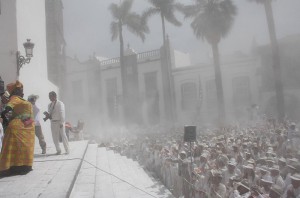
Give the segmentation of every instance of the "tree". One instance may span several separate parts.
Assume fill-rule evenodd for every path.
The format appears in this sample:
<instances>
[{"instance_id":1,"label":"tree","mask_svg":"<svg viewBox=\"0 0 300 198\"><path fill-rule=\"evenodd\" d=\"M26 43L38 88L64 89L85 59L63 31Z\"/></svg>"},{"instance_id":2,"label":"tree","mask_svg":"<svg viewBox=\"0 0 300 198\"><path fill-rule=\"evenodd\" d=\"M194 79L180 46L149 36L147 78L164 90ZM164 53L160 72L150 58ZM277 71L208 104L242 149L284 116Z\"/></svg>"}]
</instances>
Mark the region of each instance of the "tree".
<instances>
[{"instance_id":1,"label":"tree","mask_svg":"<svg viewBox=\"0 0 300 198\"><path fill-rule=\"evenodd\" d=\"M145 39L145 34L149 32L149 30L147 24L142 22L142 17L136 13L135 12L131 12L131 9L133 4L133 0L125 0L119 4L112 3L109 7L110 10L114 20L112 21L110 25L111 37L112 41L117 40L115 39L119 38L120 46L120 64L122 80L122 86L124 102L123 107L127 105L127 92L126 81L124 77L125 73L124 62L124 48L123 31L123 27L126 27L130 32L141 38L143 42Z\"/></svg>"},{"instance_id":2,"label":"tree","mask_svg":"<svg viewBox=\"0 0 300 198\"><path fill-rule=\"evenodd\" d=\"M112 41L117 40L115 39L119 38L120 44L120 58L121 60L124 55L124 49L123 30L123 26L127 27L128 30L139 37L144 41L145 39L145 33L149 32L148 26L144 23L142 23L142 19L141 16L134 12L131 12L132 4L133 4L133 0L126 0L124 1L118 5L119 4L112 3L109 8L113 17L114 21L111 22L110 29L112 37L111 36Z\"/></svg>"},{"instance_id":3,"label":"tree","mask_svg":"<svg viewBox=\"0 0 300 198\"><path fill-rule=\"evenodd\" d=\"M182 7L182 5L178 3L175 2L175 0L148 0L148 1L152 6L145 11L143 15L143 20L147 22L148 18L154 15L160 15L162 23L162 30L163 42L164 46L166 42L166 37L165 20L176 26L181 26L181 24L176 18L174 13L176 10L180 10Z\"/></svg>"},{"instance_id":4,"label":"tree","mask_svg":"<svg viewBox=\"0 0 300 198\"><path fill-rule=\"evenodd\" d=\"M143 13L143 21L146 23L149 18L154 15L160 15L162 26L163 45L162 52L162 71L163 89L165 104L165 109L167 117L170 121L175 121L175 117L174 108L175 104L173 97L174 93L173 86L173 79L171 73L171 67L170 52L167 47L166 42L166 35L165 20L176 26L181 26L181 23L176 19L175 15L175 11L183 7L183 5L175 2L175 0L147 0L153 6L149 8Z\"/></svg>"},{"instance_id":5,"label":"tree","mask_svg":"<svg viewBox=\"0 0 300 198\"><path fill-rule=\"evenodd\" d=\"M219 118L219 124L223 123L226 117L225 114L224 98L222 81L222 77L220 65L218 45L221 39L227 35L232 26L236 12L236 7L231 0L195 0L195 4L185 6L184 13L186 18L192 18L191 26L196 37L201 38L205 40L211 45L213 54L215 74L215 81L216 85L218 102Z\"/></svg>"},{"instance_id":6,"label":"tree","mask_svg":"<svg viewBox=\"0 0 300 198\"><path fill-rule=\"evenodd\" d=\"M276 35L274 18L273 13L271 2L273 0L248 0L250 1L262 4L264 5L267 21L268 26L271 45L272 52L273 66L275 81L275 85L276 95L277 105L278 117L279 121L283 121L285 116L284 103L284 97L283 86L281 78L281 73L280 60L279 49Z\"/></svg>"}]
</instances>

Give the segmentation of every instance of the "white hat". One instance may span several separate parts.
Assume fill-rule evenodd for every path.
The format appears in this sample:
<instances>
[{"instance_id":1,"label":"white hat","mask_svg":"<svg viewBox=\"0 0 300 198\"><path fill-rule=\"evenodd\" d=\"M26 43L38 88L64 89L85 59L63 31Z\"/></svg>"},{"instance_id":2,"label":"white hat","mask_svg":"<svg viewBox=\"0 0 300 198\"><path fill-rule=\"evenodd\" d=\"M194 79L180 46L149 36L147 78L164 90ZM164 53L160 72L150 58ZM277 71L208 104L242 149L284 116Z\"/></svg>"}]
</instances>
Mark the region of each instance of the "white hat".
<instances>
[{"instance_id":1,"label":"white hat","mask_svg":"<svg viewBox=\"0 0 300 198\"><path fill-rule=\"evenodd\" d=\"M28 96L28 100L32 99L36 99L35 100L39 98L39 96L37 95L32 94Z\"/></svg>"},{"instance_id":2,"label":"white hat","mask_svg":"<svg viewBox=\"0 0 300 198\"><path fill-rule=\"evenodd\" d=\"M272 177L268 175L266 176L265 177L261 179L261 181L269 184L273 184Z\"/></svg>"},{"instance_id":3,"label":"white hat","mask_svg":"<svg viewBox=\"0 0 300 198\"><path fill-rule=\"evenodd\" d=\"M299 173L295 173L295 174L289 177L293 180L300 181L300 174Z\"/></svg>"}]
</instances>

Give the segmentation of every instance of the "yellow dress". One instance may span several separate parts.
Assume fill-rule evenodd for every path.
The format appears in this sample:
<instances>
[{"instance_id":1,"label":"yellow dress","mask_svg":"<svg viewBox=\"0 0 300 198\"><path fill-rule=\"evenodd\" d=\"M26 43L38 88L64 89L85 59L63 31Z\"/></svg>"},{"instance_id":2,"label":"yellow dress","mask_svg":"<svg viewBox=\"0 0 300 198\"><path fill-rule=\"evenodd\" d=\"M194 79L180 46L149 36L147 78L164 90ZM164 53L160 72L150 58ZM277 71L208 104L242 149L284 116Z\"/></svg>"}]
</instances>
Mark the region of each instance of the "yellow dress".
<instances>
[{"instance_id":1,"label":"yellow dress","mask_svg":"<svg viewBox=\"0 0 300 198\"><path fill-rule=\"evenodd\" d=\"M34 147L35 135L33 117L33 112L31 103L18 96L11 96L11 97L7 105L13 109L12 118L9 124L5 130L1 154L0 155L0 171L8 170L12 167L16 167L27 166L32 167L34 154Z\"/></svg>"}]
</instances>

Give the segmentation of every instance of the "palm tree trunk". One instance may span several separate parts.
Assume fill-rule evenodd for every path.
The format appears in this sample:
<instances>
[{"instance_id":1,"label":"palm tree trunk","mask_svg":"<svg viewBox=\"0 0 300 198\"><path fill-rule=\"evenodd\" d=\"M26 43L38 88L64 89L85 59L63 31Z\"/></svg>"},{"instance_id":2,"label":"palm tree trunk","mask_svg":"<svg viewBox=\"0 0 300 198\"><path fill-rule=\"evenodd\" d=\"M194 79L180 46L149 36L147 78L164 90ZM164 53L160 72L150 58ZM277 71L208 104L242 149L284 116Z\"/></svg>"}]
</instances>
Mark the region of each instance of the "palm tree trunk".
<instances>
[{"instance_id":1,"label":"palm tree trunk","mask_svg":"<svg viewBox=\"0 0 300 198\"><path fill-rule=\"evenodd\" d=\"M280 57L278 44L276 36L275 26L272 8L270 0L265 0L264 3L269 32L271 43L273 62L273 67L275 79L275 85L276 93L277 105L278 117L279 121L283 121L285 116L284 107L284 99L283 86L281 78Z\"/></svg>"},{"instance_id":2,"label":"palm tree trunk","mask_svg":"<svg viewBox=\"0 0 300 198\"><path fill-rule=\"evenodd\" d=\"M222 81L222 76L221 71L219 57L219 53L218 44L219 43L215 42L210 45L212 45L212 49L214 61L215 77L216 88L217 94L218 105L219 117L219 124L221 124L221 125L225 123L225 114L224 97Z\"/></svg>"},{"instance_id":3,"label":"palm tree trunk","mask_svg":"<svg viewBox=\"0 0 300 198\"><path fill-rule=\"evenodd\" d=\"M163 14L161 13L162 26L163 36L163 45L165 48L166 40L165 25L165 20Z\"/></svg>"},{"instance_id":4,"label":"palm tree trunk","mask_svg":"<svg viewBox=\"0 0 300 198\"><path fill-rule=\"evenodd\" d=\"M172 69L170 57L170 54L169 43L167 44L166 38L165 23L165 19L163 14L161 13L162 26L163 36L163 52L162 71L162 77L164 93L164 97L165 109L166 117L168 121L173 122L175 121L174 105L173 88L173 80L171 71Z\"/></svg>"},{"instance_id":5,"label":"palm tree trunk","mask_svg":"<svg viewBox=\"0 0 300 198\"><path fill-rule=\"evenodd\" d=\"M120 66L121 74L122 88L122 92L123 98L122 103L123 115L126 115L127 107L127 89L125 76L126 76L124 64L124 42L122 32L122 24L123 23L119 22L119 32L120 50ZM123 118L126 118L126 116L123 116ZM125 122L126 124L126 120L124 120Z\"/></svg>"}]
</instances>

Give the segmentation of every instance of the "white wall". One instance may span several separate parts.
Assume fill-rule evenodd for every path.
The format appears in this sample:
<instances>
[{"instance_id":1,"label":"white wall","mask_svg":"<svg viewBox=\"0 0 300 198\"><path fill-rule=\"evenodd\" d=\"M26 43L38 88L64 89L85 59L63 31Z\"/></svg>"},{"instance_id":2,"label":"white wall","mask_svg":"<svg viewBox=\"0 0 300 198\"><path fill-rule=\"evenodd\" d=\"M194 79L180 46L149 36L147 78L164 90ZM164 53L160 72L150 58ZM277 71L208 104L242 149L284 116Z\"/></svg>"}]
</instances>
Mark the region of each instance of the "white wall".
<instances>
[{"instance_id":1,"label":"white wall","mask_svg":"<svg viewBox=\"0 0 300 198\"><path fill-rule=\"evenodd\" d=\"M214 66L210 64L206 65L198 65L195 67L182 68L178 69L173 73L174 77L174 82L176 97L176 109L178 117L178 122L186 122L190 121L190 116L182 110L181 104L182 100L181 91L181 86L183 83L190 82L196 83L197 87L197 92L202 91L202 97L200 113L200 119L205 122L210 122L217 119L218 113L211 110L208 106L206 84L210 80L215 80ZM232 82L233 78L243 76L248 76L250 81L249 87L251 92L251 104L258 104L259 100L259 85L260 81L259 76L256 75L259 65L259 61L256 59L245 59L243 60L227 62L221 64L223 86L224 94L224 98L227 121L231 121L236 119L234 114L233 107L234 107L233 100L233 91ZM198 98L201 94L197 93ZM201 81L201 89L199 83Z\"/></svg>"},{"instance_id":2,"label":"white wall","mask_svg":"<svg viewBox=\"0 0 300 198\"><path fill-rule=\"evenodd\" d=\"M191 64L190 55L186 53L181 52L176 50L174 50L174 56L175 62L174 60L175 66L176 68L181 67L190 66Z\"/></svg>"},{"instance_id":3,"label":"white wall","mask_svg":"<svg viewBox=\"0 0 300 198\"><path fill-rule=\"evenodd\" d=\"M16 9L16 0L2 0L1 3L0 28L1 26L0 37L0 41L1 45L0 50L0 75L6 84L15 80L17 77L16 55L17 49L17 32Z\"/></svg>"},{"instance_id":4,"label":"white wall","mask_svg":"<svg viewBox=\"0 0 300 198\"><path fill-rule=\"evenodd\" d=\"M87 66L81 63L76 59L73 59L68 57L67 59L66 57L66 71L68 78L67 76L66 85L66 94L65 92L66 99L65 103L67 115L66 116L67 121L71 122L73 125L77 123L77 120L81 118L81 119L89 117L88 116L89 99L88 80L88 73ZM74 104L74 95L79 94L77 93L73 93L73 82L77 81L80 80L82 84L83 92L82 101L78 104Z\"/></svg>"},{"instance_id":5,"label":"white wall","mask_svg":"<svg viewBox=\"0 0 300 198\"><path fill-rule=\"evenodd\" d=\"M21 67L19 79L24 85L24 90L25 98L31 94L36 94L40 96L40 97L36 104L40 106L42 112L47 110L47 106L49 102L48 93L51 91L57 91L57 87L51 83L48 79L47 74L47 62L46 39L46 29L45 6L45 0L18 0L16 8L17 12L17 42L18 48L22 55L25 55L25 50L23 44L29 38L35 45L33 51L33 56L30 63L24 65L22 69ZM46 142L52 142L51 134L50 131L49 122L43 124L44 135L46 136Z\"/></svg>"}]
</instances>

